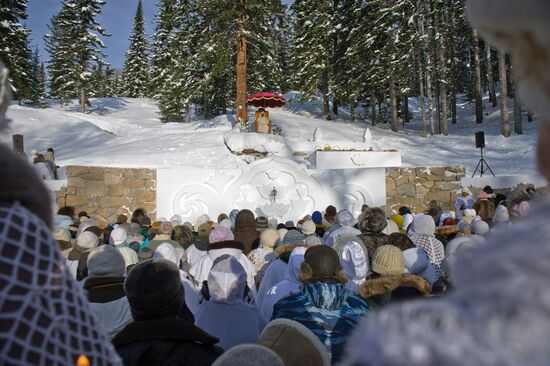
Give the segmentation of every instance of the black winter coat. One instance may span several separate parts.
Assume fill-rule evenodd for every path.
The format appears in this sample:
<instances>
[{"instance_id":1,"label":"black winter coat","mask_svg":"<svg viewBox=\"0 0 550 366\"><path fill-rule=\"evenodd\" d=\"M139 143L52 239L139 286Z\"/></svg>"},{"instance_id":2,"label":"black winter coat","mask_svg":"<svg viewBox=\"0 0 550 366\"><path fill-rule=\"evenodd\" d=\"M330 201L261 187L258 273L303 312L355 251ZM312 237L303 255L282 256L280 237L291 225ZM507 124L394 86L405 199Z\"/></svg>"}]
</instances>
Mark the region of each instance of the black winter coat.
<instances>
[{"instance_id":1,"label":"black winter coat","mask_svg":"<svg viewBox=\"0 0 550 366\"><path fill-rule=\"evenodd\" d=\"M131 366L168 365L172 366L211 365L224 351L215 345L219 340L194 325L182 319L168 318L148 321L136 321L127 325L123 330L118 333L112 341L125 366Z\"/></svg>"}]
</instances>

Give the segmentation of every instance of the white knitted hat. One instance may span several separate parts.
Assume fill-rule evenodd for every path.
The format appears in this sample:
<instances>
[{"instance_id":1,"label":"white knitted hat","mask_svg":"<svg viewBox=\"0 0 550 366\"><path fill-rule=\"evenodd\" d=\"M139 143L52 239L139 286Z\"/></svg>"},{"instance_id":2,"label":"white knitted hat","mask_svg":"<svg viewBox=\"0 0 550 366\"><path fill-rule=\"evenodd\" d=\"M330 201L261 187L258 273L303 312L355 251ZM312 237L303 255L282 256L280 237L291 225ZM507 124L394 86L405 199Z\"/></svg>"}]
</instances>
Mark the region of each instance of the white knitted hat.
<instances>
[{"instance_id":1,"label":"white knitted hat","mask_svg":"<svg viewBox=\"0 0 550 366\"><path fill-rule=\"evenodd\" d=\"M316 232L316 226L314 222L310 220L306 220L302 225L302 233L306 235L310 235Z\"/></svg>"},{"instance_id":2,"label":"white knitted hat","mask_svg":"<svg viewBox=\"0 0 550 366\"><path fill-rule=\"evenodd\" d=\"M95 277L122 277L125 273L126 266L124 258L117 249L109 245L101 245L90 252L87 261L88 273L90 278Z\"/></svg>"},{"instance_id":3,"label":"white knitted hat","mask_svg":"<svg viewBox=\"0 0 550 366\"><path fill-rule=\"evenodd\" d=\"M115 245L120 245L125 243L127 238L127 231L123 228L119 226L111 232L109 239L110 244Z\"/></svg>"}]
</instances>

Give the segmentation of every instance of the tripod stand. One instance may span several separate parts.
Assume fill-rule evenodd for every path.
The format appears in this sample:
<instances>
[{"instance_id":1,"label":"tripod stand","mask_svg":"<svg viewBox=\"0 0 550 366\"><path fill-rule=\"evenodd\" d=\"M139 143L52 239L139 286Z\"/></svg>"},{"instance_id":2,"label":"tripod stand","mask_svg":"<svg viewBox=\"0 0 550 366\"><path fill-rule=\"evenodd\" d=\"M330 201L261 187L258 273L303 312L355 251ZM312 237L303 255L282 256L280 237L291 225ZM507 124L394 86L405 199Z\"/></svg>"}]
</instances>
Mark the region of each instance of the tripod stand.
<instances>
[{"instance_id":1,"label":"tripod stand","mask_svg":"<svg viewBox=\"0 0 550 366\"><path fill-rule=\"evenodd\" d=\"M481 156L479 161L472 175L472 179L473 178L478 170L480 171L480 177L483 177L484 172L487 170L495 177L495 175L488 164L485 160L483 156L483 147L481 147ZM486 166L486 170L485 168Z\"/></svg>"}]
</instances>

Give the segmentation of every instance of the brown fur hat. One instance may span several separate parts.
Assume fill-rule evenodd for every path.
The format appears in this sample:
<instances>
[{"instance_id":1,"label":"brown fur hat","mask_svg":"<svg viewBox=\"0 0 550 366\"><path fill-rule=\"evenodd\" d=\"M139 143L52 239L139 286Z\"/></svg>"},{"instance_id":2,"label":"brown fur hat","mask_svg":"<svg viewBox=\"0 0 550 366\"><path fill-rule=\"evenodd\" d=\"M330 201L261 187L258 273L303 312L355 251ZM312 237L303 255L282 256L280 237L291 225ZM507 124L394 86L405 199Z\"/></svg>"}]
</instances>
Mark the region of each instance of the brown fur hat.
<instances>
[{"instance_id":1,"label":"brown fur hat","mask_svg":"<svg viewBox=\"0 0 550 366\"><path fill-rule=\"evenodd\" d=\"M309 247L304 256L304 261L301 265L299 277L300 282L305 284L317 282L342 283L347 283L348 279L345 274L339 260L338 254L330 247L323 245Z\"/></svg>"},{"instance_id":2,"label":"brown fur hat","mask_svg":"<svg viewBox=\"0 0 550 366\"><path fill-rule=\"evenodd\" d=\"M364 298L368 298L386 293L391 292L398 288L405 287L410 287L415 288L424 296L428 295L431 291L431 288L428 282L423 278L415 275L403 274L398 275L384 276L374 279L369 279L362 284L359 290L359 295Z\"/></svg>"},{"instance_id":3,"label":"brown fur hat","mask_svg":"<svg viewBox=\"0 0 550 366\"><path fill-rule=\"evenodd\" d=\"M373 232L380 233L387 226L387 222L385 216L385 212L379 208L373 207L371 208L367 208L360 216L358 225L360 230L363 232Z\"/></svg>"}]
</instances>

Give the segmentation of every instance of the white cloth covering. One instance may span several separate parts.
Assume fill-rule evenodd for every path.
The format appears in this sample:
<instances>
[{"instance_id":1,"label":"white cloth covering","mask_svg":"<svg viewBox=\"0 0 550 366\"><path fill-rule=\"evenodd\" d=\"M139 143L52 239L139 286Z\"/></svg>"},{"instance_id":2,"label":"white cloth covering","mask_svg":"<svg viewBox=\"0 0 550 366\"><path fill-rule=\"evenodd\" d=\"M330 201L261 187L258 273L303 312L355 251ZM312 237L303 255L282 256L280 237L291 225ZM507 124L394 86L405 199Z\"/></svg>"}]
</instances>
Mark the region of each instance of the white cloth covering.
<instances>
[{"instance_id":1,"label":"white cloth covering","mask_svg":"<svg viewBox=\"0 0 550 366\"><path fill-rule=\"evenodd\" d=\"M272 315L274 305L281 299L293 293L299 292L300 283L298 277L299 279L300 268L301 264L304 260L304 255L306 251L306 247L297 247L292 252L290 256L285 277L285 279L269 289L263 299L261 307L262 314L266 320L270 320Z\"/></svg>"},{"instance_id":2,"label":"white cloth covering","mask_svg":"<svg viewBox=\"0 0 550 366\"><path fill-rule=\"evenodd\" d=\"M257 293L254 279L256 272L254 266L241 250L233 248L224 248L220 249L214 249L208 251L207 255L202 256L198 262L197 262L190 268L189 273L193 278L198 287L200 287L203 281L206 281L211 270L215 260L219 257L226 254L235 257L242 266L247 274L247 285L251 290L255 298Z\"/></svg>"},{"instance_id":3,"label":"white cloth covering","mask_svg":"<svg viewBox=\"0 0 550 366\"><path fill-rule=\"evenodd\" d=\"M197 247L193 244L187 249L186 253L187 263L191 266L195 265L203 256L207 255L208 251L202 251L196 248Z\"/></svg>"},{"instance_id":4,"label":"white cloth covering","mask_svg":"<svg viewBox=\"0 0 550 366\"><path fill-rule=\"evenodd\" d=\"M261 282L256 299L256 304L260 310L261 309L265 296L270 289L275 285L280 282L285 278L287 270L288 264L281 259L277 258L270 263Z\"/></svg>"},{"instance_id":5,"label":"white cloth covering","mask_svg":"<svg viewBox=\"0 0 550 366\"><path fill-rule=\"evenodd\" d=\"M328 236L325 235L323 238L325 244L332 247L339 236L356 236L361 235L361 231L351 226L341 226L336 229L328 234Z\"/></svg>"},{"instance_id":6,"label":"white cloth covering","mask_svg":"<svg viewBox=\"0 0 550 366\"><path fill-rule=\"evenodd\" d=\"M435 265L431 263L428 256L424 250L420 248L411 248L403 251L405 273L419 276L423 278L432 286L438 279Z\"/></svg>"},{"instance_id":7,"label":"white cloth covering","mask_svg":"<svg viewBox=\"0 0 550 366\"><path fill-rule=\"evenodd\" d=\"M197 288L192 281L188 278L188 274L184 271L180 269L180 275L185 295L185 301L190 311L194 314L197 310L199 302L199 292ZM175 248L171 244L167 243L161 243L156 249L153 256L155 258L159 258L164 259L170 261L178 266L179 269L180 261L178 255Z\"/></svg>"},{"instance_id":8,"label":"white cloth covering","mask_svg":"<svg viewBox=\"0 0 550 366\"><path fill-rule=\"evenodd\" d=\"M247 274L240 262L233 256L227 256L219 260L212 268L208 276L208 286L211 300L201 303L195 315L195 325L207 332L214 335L220 339L219 346L226 350L237 345L247 343L255 343L266 324L265 320L257 308L244 302L243 297L247 280Z\"/></svg>"},{"instance_id":9,"label":"white cloth covering","mask_svg":"<svg viewBox=\"0 0 550 366\"><path fill-rule=\"evenodd\" d=\"M347 289L357 294L360 285L365 282L367 276L370 270L369 268L367 255L364 251L362 246L358 243L350 240L345 246L340 256L340 261L345 273L349 280L345 285Z\"/></svg>"}]
</instances>

